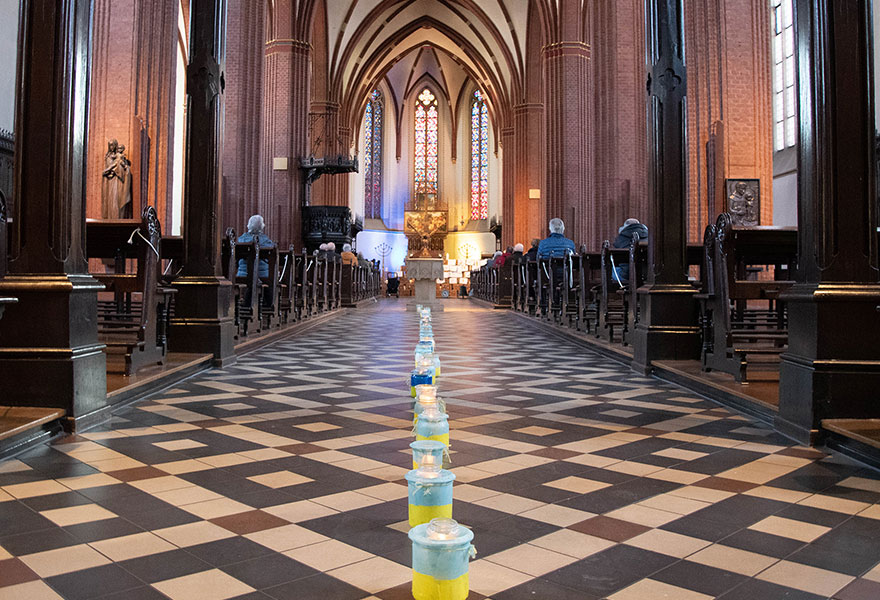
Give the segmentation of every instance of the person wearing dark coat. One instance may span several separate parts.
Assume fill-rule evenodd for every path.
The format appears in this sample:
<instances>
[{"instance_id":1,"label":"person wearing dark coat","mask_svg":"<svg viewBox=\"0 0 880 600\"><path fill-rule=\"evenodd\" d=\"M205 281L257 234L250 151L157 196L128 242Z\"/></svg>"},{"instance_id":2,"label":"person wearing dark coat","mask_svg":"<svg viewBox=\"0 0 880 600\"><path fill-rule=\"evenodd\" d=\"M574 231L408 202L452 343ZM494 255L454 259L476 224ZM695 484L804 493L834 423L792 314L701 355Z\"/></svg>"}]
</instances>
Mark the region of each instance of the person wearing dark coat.
<instances>
[{"instance_id":1,"label":"person wearing dark coat","mask_svg":"<svg viewBox=\"0 0 880 600\"><path fill-rule=\"evenodd\" d=\"M635 235L638 234L639 240L646 240L648 237L648 228L637 219L633 218L628 218L618 230L618 235L613 243L613 247L619 249L625 249L631 247ZM616 266L616 270L617 276L624 285L629 281L629 262Z\"/></svg>"}]
</instances>

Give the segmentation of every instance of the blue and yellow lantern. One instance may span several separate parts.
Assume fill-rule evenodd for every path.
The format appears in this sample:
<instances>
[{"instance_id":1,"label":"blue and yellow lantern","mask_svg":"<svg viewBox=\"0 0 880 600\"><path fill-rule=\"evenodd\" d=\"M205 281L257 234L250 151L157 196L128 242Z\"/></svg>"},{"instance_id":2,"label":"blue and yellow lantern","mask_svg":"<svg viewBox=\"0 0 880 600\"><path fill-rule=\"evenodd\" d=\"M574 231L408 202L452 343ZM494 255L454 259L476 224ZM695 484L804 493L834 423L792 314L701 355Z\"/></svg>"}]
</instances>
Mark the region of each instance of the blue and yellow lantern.
<instances>
[{"instance_id":1,"label":"blue and yellow lantern","mask_svg":"<svg viewBox=\"0 0 880 600\"><path fill-rule=\"evenodd\" d=\"M432 440L441 442L449 448L449 429L448 416L444 413L440 412L437 407L429 406L420 414L415 427L416 440Z\"/></svg>"},{"instance_id":2,"label":"blue and yellow lantern","mask_svg":"<svg viewBox=\"0 0 880 600\"><path fill-rule=\"evenodd\" d=\"M425 454L418 468L408 472L405 477L408 483L409 525L413 527L430 521L435 518L451 518L452 514L454 473L441 469L442 459L436 460L433 454Z\"/></svg>"},{"instance_id":3,"label":"blue and yellow lantern","mask_svg":"<svg viewBox=\"0 0 880 600\"><path fill-rule=\"evenodd\" d=\"M477 554L472 542L475 534L452 519L435 519L428 523L414 527L408 534L412 544L412 558L413 578L412 593L415 600L466 600L469 593L469 560Z\"/></svg>"},{"instance_id":4,"label":"blue and yellow lantern","mask_svg":"<svg viewBox=\"0 0 880 600\"><path fill-rule=\"evenodd\" d=\"M446 447L442 442L430 440L415 441L410 444L413 454L413 470L418 469L419 465L425 461L425 457L430 456L434 458L430 459L436 464L443 464L444 456L447 451Z\"/></svg>"}]
</instances>

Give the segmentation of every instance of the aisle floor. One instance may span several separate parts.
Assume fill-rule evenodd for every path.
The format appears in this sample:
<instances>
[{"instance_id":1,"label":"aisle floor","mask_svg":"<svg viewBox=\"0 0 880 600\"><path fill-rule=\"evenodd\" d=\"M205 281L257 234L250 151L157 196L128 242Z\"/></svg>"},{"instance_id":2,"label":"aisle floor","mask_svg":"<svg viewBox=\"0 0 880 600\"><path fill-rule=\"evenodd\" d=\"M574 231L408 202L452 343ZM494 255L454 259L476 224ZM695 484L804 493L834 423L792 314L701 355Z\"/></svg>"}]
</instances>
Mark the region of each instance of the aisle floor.
<instances>
[{"instance_id":1,"label":"aisle floor","mask_svg":"<svg viewBox=\"0 0 880 600\"><path fill-rule=\"evenodd\" d=\"M439 392L449 402L456 519L474 530L478 555L469 572L473 599L753 600L880 599L880 475L843 457L797 446L759 424L658 380L646 377L503 312L478 308L466 301L449 301L450 310L435 315L434 328L442 364ZM118 410L110 423L81 435L66 437L0 464L0 599L101 598L198 600L245 599L346 600L411 598L405 474L410 465L411 417L407 377L418 332L416 315L403 311L403 301L381 301L377 307L349 311L309 331L246 356L235 365L197 376L144 402Z\"/></svg>"}]
</instances>

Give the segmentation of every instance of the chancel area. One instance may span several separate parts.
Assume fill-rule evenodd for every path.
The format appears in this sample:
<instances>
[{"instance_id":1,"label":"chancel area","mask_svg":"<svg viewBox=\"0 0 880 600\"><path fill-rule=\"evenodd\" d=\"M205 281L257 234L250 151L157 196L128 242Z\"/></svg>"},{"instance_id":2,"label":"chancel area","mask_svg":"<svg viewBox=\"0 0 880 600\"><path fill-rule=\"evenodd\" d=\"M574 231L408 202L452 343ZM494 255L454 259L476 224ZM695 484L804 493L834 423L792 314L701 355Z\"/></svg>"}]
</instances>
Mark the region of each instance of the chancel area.
<instances>
[{"instance_id":1,"label":"chancel area","mask_svg":"<svg viewBox=\"0 0 880 600\"><path fill-rule=\"evenodd\" d=\"M880 596L880 201L878 194L878 12L865 0L0 0L0 599L323 600L877 600Z\"/></svg>"}]
</instances>

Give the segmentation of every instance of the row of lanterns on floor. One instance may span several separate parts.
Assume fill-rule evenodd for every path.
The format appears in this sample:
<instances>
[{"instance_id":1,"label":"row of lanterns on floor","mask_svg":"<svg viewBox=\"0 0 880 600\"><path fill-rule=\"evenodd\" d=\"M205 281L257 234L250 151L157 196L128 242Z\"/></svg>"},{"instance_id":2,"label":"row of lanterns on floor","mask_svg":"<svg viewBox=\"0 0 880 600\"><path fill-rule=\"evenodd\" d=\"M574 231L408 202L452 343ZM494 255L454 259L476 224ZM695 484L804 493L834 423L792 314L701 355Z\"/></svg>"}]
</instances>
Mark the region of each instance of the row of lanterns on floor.
<instances>
[{"instance_id":1,"label":"row of lanterns on floor","mask_svg":"<svg viewBox=\"0 0 880 600\"><path fill-rule=\"evenodd\" d=\"M419 341L415 349L415 367L410 376L411 395L415 398L413 409L413 419L416 441L410 444L413 452L413 470L406 474L408 485L410 538L412 542L413 595L416 600L465 600L469 593L468 569L470 559L477 555L473 544L473 532L452 519L453 489L454 474L442 467L449 464L449 426L445 403L437 394L436 382L440 374L440 360L435 348L430 307L419 306Z\"/></svg>"}]
</instances>

